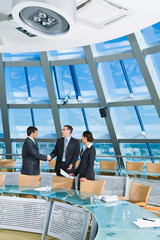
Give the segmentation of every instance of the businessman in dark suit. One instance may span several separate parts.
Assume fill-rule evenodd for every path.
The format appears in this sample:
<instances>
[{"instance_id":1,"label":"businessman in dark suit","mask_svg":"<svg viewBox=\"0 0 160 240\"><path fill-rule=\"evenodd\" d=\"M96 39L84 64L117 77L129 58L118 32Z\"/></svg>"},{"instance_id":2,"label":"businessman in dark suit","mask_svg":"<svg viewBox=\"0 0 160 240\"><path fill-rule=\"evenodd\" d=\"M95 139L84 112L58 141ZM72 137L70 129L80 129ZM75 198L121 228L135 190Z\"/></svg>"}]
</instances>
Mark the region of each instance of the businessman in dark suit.
<instances>
[{"instance_id":1,"label":"businessman in dark suit","mask_svg":"<svg viewBox=\"0 0 160 240\"><path fill-rule=\"evenodd\" d=\"M57 156L55 168L55 172L56 172L58 176L61 176L60 171L60 169L62 169L66 172L69 173L74 171L75 169L75 164L78 158L79 154L79 141L71 136L71 134L73 130L72 126L68 125L65 125L62 130L63 138L59 138L56 143L55 148L50 154L51 158L55 158L53 157Z\"/></svg>"},{"instance_id":2,"label":"businessman in dark suit","mask_svg":"<svg viewBox=\"0 0 160 240\"><path fill-rule=\"evenodd\" d=\"M38 130L36 127L32 126L31 126L27 128L27 137L24 143L22 151L22 159L23 157L22 169L21 174L30 175L39 175L40 173L40 160L47 161L51 160L51 159L50 155L44 155L40 154L38 149L34 140L36 138Z\"/></svg>"}]
</instances>

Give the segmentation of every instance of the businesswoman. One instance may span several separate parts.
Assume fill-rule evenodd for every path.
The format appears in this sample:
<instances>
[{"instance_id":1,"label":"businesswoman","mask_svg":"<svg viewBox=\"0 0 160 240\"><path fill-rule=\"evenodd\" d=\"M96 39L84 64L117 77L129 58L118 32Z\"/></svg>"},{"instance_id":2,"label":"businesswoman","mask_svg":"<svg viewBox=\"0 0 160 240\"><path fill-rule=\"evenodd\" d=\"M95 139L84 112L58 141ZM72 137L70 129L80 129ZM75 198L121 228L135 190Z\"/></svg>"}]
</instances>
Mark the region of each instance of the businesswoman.
<instances>
[{"instance_id":1,"label":"businesswoman","mask_svg":"<svg viewBox=\"0 0 160 240\"><path fill-rule=\"evenodd\" d=\"M85 144L81 151L80 156L81 160L79 165L77 169L72 173L69 175L73 176L77 176L75 175L79 174L79 179L78 190L79 188L80 182L82 182L86 180L95 180L95 174L93 169L94 167L94 162L96 154L96 151L92 143L94 139L92 133L89 131L84 131L82 135L82 142Z\"/></svg>"}]
</instances>

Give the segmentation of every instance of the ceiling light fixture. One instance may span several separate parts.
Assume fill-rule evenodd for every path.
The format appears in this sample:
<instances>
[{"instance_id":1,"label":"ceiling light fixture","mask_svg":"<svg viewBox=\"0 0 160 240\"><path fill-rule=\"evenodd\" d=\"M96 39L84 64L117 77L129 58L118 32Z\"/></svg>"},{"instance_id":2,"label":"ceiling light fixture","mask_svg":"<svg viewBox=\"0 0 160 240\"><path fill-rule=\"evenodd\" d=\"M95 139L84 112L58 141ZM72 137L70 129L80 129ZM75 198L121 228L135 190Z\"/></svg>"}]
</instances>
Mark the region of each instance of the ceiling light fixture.
<instances>
[{"instance_id":1,"label":"ceiling light fixture","mask_svg":"<svg viewBox=\"0 0 160 240\"><path fill-rule=\"evenodd\" d=\"M34 34L47 37L53 37L59 35L63 35L70 32L74 29L75 25L76 13L76 4L75 0L67 0L67 4L66 5L66 0L13 0L12 9L12 15L14 19L19 25L33 34Z\"/></svg>"}]
</instances>

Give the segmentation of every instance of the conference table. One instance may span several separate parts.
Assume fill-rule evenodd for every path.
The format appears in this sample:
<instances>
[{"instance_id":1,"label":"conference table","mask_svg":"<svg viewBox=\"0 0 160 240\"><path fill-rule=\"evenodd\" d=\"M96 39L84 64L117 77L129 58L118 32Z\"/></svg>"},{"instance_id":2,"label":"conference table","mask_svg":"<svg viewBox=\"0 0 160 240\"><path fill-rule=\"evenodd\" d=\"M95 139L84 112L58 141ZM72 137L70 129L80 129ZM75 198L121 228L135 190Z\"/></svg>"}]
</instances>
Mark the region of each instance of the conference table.
<instances>
[{"instance_id":1,"label":"conference table","mask_svg":"<svg viewBox=\"0 0 160 240\"><path fill-rule=\"evenodd\" d=\"M5 196L0 196L0 228L5 229L12 229L22 231L27 231L41 233L42 235L42 240L44 240L46 234L64 240L75 239L73 240L85 239L90 218L90 213L93 213L93 222L90 236L90 240L94 239L99 240L107 239L108 240L137 240L146 239L144 240L160 239L160 227L148 228L140 228L132 222L139 218L159 218L149 211L131 203L121 200L113 202L107 202L99 200L96 195L92 194L73 190L53 189L50 186L37 188L28 186L23 187L16 185L4 185L0 187L0 193ZM31 195L35 195L38 199L15 197L20 194Z\"/></svg>"}]
</instances>

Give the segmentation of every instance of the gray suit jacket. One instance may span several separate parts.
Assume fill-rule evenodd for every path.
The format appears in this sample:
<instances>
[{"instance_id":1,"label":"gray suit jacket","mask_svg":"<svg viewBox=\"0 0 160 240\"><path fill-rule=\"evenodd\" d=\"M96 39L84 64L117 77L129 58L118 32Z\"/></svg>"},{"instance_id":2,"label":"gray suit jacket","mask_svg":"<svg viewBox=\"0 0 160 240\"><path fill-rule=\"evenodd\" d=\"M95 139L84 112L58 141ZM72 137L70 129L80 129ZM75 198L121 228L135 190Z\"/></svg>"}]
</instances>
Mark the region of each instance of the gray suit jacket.
<instances>
[{"instance_id":1,"label":"gray suit jacket","mask_svg":"<svg viewBox=\"0 0 160 240\"><path fill-rule=\"evenodd\" d=\"M21 173L27 175L39 175L40 173L40 160L44 160L45 161L47 160L47 156L45 155L39 154L39 151L37 147L33 141L29 138L26 138L26 139L23 146L22 153L23 162L22 165L22 169Z\"/></svg>"}]
</instances>

